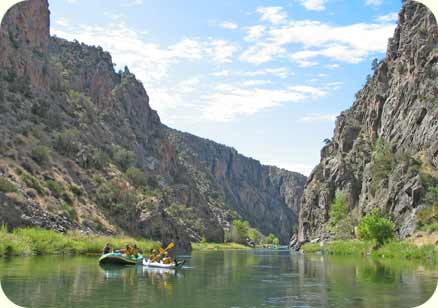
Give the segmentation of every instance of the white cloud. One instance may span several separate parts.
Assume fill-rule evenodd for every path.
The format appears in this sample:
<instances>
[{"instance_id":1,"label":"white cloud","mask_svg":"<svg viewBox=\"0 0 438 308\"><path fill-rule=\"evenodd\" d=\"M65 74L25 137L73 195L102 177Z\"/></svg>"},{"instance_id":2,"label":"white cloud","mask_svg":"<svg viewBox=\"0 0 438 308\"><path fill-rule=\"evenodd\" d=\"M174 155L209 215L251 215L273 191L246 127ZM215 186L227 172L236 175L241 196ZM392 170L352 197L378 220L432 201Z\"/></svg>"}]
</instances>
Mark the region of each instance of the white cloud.
<instances>
[{"instance_id":1,"label":"white cloud","mask_svg":"<svg viewBox=\"0 0 438 308\"><path fill-rule=\"evenodd\" d=\"M329 64L325 65L325 67L331 69L335 69L340 67L340 65L336 63L331 63L333 64Z\"/></svg>"},{"instance_id":2,"label":"white cloud","mask_svg":"<svg viewBox=\"0 0 438 308\"><path fill-rule=\"evenodd\" d=\"M325 87L326 90L329 91L339 90L344 84L344 82L329 82L331 83L327 83Z\"/></svg>"},{"instance_id":3,"label":"white cloud","mask_svg":"<svg viewBox=\"0 0 438 308\"><path fill-rule=\"evenodd\" d=\"M248 80L243 82L243 86L247 87L251 87L265 85L270 84L273 82L270 80Z\"/></svg>"},{"instance_id":4,"label":"white cloud","mask_svg":"<svg viewBox=\"0 0 438 308\"><path fill-rule=\"evenodd\" d=\"M328 0L299 0L300 4L306 8L306 9L316 11L320 11L325 10L325 5L327 1Z\"/></svg>"},{"instance_id":5,"label":"white cloud","mask_svg":"<svg viewBox=\"0 0 438 308\"><path fill-rule=\"evenodd\" d=\"M318 65L318 62L314 62L310 61L297 59L296 62L299 67L304 68L312 67ZM293 59L293 57L290 58Z\"/></svg>"},{"instance_id":6,"label":"white cloud","mask_svg":"<svg viewBox=\"0 0 438 308\"><path fill-rule=\"evenodd\" d=\"M246 48L240 56L240 60L246 62L254 64L261 64L287 56L289 47L298 46L288 57L302 67L314 66L318 63L312 59L323 57L333 60L351 63L358 63L366 59L373 53L383 53L386 49L388 38L392 36L396 24L388 21L395 17L390 14L379 19L379 23L359 23L343 26L336 26L313 20L287 20L287 16L282 11L281 7L258 8L262 20L270 20L273 24L268 28L263 25L257 25L245 28L247 34L244 40L255 43ZM283 13L281 18L271 17L279 12Z\"/></svg>"},{"instance_id":7,"label":"white cloud","mask_svg":"<svg viewBox=\"0 0 438 308\"><path fill-rule=\"evenodd\" d=\"M122 4L120 5L124 7L129 7L138 6L143 4L143 0L131 0L133 1L126 2Z\"/></svg>"},{"instance_id":8,"label":"white cloud","mask_svg":"<svg viewBox=\"0 0 438 308\"><path fill-rule=\"evenodd\" d=\"M245 29L247 33L246 37L244 39L249 42L259 40L263 35L266 29L266 27L262 25L254 25L256 26L246 27Z\"/></svg>"},{"instance_id":9,"label":"white cloud","mask_svg":"<svg viewBox=\"0 0 438 308\"><path fill-rule=\"evenodd\" d=\"M275 44L267 43L259 43L259 44L251 46L240 55L240 60L253 64L262 64L270 61L277 57L286 53L286 49L281 46Z\"/></svg>"},{"instance_id":10,"label":"white cloud","mask_svg":"<svg viewBox=\"0 0 438 308\"><path fill-rule=\"evenodd\" d=\"M261 20L263 21L267 21L273 24L280 24L284 22L287 18L287 14L284 12L282 7L260 7L256 10L261 16Z\"/></svg>"},{"instance_id":11,"label":"white cloud","mask_svg":"<svg viewBox=\"0 0 438 308\"><path fill-rule=\"evenodd\" d=\"M176 86L180 89L177 91L175 92L186 94L192 93L197 89L199 88L200 82L201 81L199 77L195 77L188 79L181 82Z\"/></svg>"},{"instance_id":12,"label":"white cloud","mask_svg":"<svg viewBox=\"0 0 438 308\"><path fill-rule=\"evenodd\" d=\"M291 76L295 75L294 72L290 72L288 68L284 67L278 67L276 68L268 68L259 70L251 71L237 71L223 70L210 73L211 76L218 77L230 77L234 76L239 77L253 77L268 76L272 76L278 78L284 79Z\"/></svg>"},{"instance_id":13,"label":"white cloud","mask_svg":"<svg viewBox=\"0 0 438 308\"><path fill-rule=\"evenodd\" d=\"M234 84L221 84L214 88L214 92L200 97L204 103L202 110L203 118L210 121L223 122L228 122L242 116L251 116L261 111L281 105L281 104L307 101L318 98L327 94L323 89L307 86L293 86L286 89L259 89L261 88L248 89L239 87Z\"/></svg>"},{"instance_id":14,"label":"white cloud","mask_svg":"<svg viewBox=\"0 0 438 308\"><path fill-rule=\"evenodd\" d=\"M228 70L221 70L223 71L219 71L211 73L210 75L216 77L226 77L230 76L230 71Z\"/></svg>"},{"instance_id":15,"label":"white cloud","mask_svg":"<svg viewBox=\"0 0 438 308\"><path fill-rule=\"evenodd\" d=\"M222 22L220 25L222 28L232 30L237 29L239 27L236 23L228 21L224 21L226 22Z\"/></svg>"},{"instance_id":16,"label":"white cloud","mask_svg":"<svg viewBox=\"0 0 438 308\"><path fill-rule=\"evenodd\" d=\"M79 0L65 0L68 2L66 3L74 4L79 2Z\"/></svg>"},{"instance_id":17,"label":"white cloud","mask_svg":"<svg viewBox=\"0 0 438 308\"><path fill-rule=\"evenodd\" d=\"M383 0L366 0L365 5L370 6L380 6L383 2Z\"/></svg>"},{"instance_id":18,"label":"white cloud","mask_svg":"<svg viewBox=\"0 0 438 308\"><path fill-rule=\"evenodd\" d=\"M211 61L214 63L221 63L230 62L233 53L237 51L237 47L222 40L211 40L204 42L195 38L184 38L170 46L164 47L156 43L145 42L143 36L144 32L135 30L127 26L122 22L109 24L105 26L92 26L82 25L75 29L61 30L53 27L52 32L58 36L71 40L76 39L81 42L91 45L100 45L103 49L111 52L114 62L120 65L119 67L126 65L134 71L139 79L148 84L155 81L162 80L168 73L173 64L185 61L197 62L202 61Z\"/></svg>"},{"instance_id":19,"label":"white cloud","mask_svg":"<svg viewBox=\"0 0 438 308\"><path fill-rule=\"evenodd\" d=\"M376 18L376 21L380 22L385 23L397 22L398 20L398 16L399 16L397 12L393 12L386 15L380 16Z\"/></svg>"},{"instance_id":20,"label":"white cloud","mask_svg":"<svg viewBox=\"0 0 438 308\"><path fill-rule=\"evenodd\" d=\"M285 54L287 46L296 45L301 45L303 49L295 52L289 55L289 59L297 62L302 66L306 66L313 65L311 59L319 57L325 57L334 60L352 63L357 63L362 61L367 58L370 54L380 52L385 52L388 38L393 34L395 25L386 23L382 24L369 24L361 23L344 26L333 26L317 21L303 20L305 21L290 21L286 26L270 28L266 38L262 41L248 47L242 54L240 60L257 64L265 63Z\"/></svg>"},{"instance_id":21,"label":"white cloud","mask_svg":"<svg viewBox=\"0 0 438 308\"><path fill-rule=\"evenodd\" d=\"M210 40L206 49L206 51L210 57L212 57L213 60L218 63L228 63L232 62L233 55L239 50L239 46L237 44L233 44L228 42L224 40Z\"/></svg>"},{"instance_id":22,"label":"white cloud","mask_svg":"<svg viewBox=\"0 0 438 308\"><path fill-rule=\"evenodd\" d=\"M65 27L69 25L70 23L68 19L63 17L62 17L60 18L59 18L55 20L55 24L56 24L60 26Z\"/></svg>"},{"instance_id":23,"label":"white cloud","mask_svg":"<svg viewBox=\"0 0 438 308\"><path fill-rule=\"evenodd\" d=\"M300 122L313 123L330 122L334 122L336 119L337 115L335 114L329 114L311 113L313 114L309 114L299 119Z\"/></svg>"},{"instance_id":24,"label":"white cloud","mask_svg":"<svg viewBox=\"0 0 438 308\"><path fill-rule=\"evenodd\" d=\"M280 67L276 68L268 68L261 70L251 71L247 71L242 73L243 76L253 77L267 75L272 75L276 77L281 78L283 79L294 75L294 73L289 71L289 69L285 67Z\"/></svg>"}]
</instances>

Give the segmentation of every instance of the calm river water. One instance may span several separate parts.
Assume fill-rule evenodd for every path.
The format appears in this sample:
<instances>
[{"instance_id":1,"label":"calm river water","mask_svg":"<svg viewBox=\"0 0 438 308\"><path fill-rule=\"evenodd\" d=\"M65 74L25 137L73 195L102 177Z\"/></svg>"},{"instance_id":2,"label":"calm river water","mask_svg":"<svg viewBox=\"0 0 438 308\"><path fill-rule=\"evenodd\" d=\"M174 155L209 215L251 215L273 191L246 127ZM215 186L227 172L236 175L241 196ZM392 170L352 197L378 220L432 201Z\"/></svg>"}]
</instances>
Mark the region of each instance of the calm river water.
<instances>
[{"instance_id":1,"label":"calm river water","mask_svg":"<svg viewBox=\"0 0 438 308\"><path fill-rule=\"evenodd\" d=\"M305 256L291 253L286 250L252 250L248 251L227 251L195 252L190 256L182 256L187 259L186 266L177 272L146 269L140 266L131 266L102 268L98 265L96 257L41 257L0 259L0 279L6 295L17 304L26 307L71 307L90 308L103 307L206 308L299 307L411 307L423 304L432 294L438 282L438 268L431 265L390 260L373 261L369 259L323 256Z\"/></svg>"}]
</instances>

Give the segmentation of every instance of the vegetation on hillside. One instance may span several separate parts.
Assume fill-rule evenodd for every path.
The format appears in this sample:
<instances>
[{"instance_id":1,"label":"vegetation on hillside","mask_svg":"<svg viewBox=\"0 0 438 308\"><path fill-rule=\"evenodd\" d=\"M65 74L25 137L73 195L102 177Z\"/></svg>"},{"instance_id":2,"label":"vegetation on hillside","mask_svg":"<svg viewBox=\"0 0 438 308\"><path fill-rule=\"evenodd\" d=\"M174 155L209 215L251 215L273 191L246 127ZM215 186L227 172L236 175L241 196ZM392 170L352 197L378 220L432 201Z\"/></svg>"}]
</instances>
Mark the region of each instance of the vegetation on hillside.
<instances>
[{"instance_id":1,"label":"vegetation on hillside","mask_svg":"<svg viewBox=\"0 0 438 308\"><path fill-rule=\"evenodd\" d=\"M355 222L352 213L349 208L348 201L344 193L338 192L334 200L331 205L329 213L329 221L330 229L335 235L336 239L351 239L354 235L354 230Z\"/></svg>"}]
</instances>

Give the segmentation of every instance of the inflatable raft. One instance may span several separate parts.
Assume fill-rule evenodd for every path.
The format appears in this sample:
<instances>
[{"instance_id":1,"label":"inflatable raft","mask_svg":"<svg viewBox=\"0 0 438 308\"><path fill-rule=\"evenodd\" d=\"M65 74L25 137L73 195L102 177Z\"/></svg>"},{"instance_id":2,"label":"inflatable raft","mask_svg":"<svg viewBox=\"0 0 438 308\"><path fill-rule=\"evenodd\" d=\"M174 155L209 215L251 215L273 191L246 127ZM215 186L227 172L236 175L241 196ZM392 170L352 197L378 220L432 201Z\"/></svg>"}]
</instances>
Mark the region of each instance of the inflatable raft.
<instances>
[{"instance_id":1,"label":"inflatable raft","mask_svg":"<svg viewBox=\"0 0 438 308\"><path fill-rule=\"evenodd\" d=\"M102 255L99 260L99 264L113 264L128 265L132 265L141 264L144 259L143 255L139 254L135 257L129 257L123 254L112 252L114 253L110 253Z\"/></svg>"},{"instance_id":2,"label":"inflatable raft","mask_svg":"<svg viewBox=\"0 0 438 308\"><path fill-rule=\"evenodd\" d=\"M176 260L173 262L169 264L165 264L161 262L152 262L148 259L143 259L143 265L148 267L155 268L171 269L175 269L184 265L185 261L186 260L180 261Z\"/></svg>"}]
</instances>

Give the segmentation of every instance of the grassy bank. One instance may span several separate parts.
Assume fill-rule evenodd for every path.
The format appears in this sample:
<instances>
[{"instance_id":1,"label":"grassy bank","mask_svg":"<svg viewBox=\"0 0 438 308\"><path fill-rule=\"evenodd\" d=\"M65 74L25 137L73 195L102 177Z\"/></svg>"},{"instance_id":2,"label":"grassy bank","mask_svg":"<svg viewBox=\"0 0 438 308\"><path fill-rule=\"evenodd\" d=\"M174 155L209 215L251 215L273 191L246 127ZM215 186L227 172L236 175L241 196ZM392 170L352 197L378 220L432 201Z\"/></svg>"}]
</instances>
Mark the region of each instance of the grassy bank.
<instances>
[{"instance_id":1,"label":"grassy bank","mask_svg":"<svg viewBox=\"0 0 438 308\"><path fill-rule=\"evenodd\" d=\"M54 231L35 228L23 228L17 229L12 232L8 232L4 226L0 230L0 256L17 256L40 255L58 255L91 254L100 254L103 248L106 243L111 243L115 249L124 247L127 243L131 244L135 244L144 251L148 251L152 248L159 248L159 243L150 240L136 239L128 237L88 235L81 234L77 232L66 234L59 233Z\"/></svg>"},{"instance_id":2,"label":"grassy bank","mask_svg":"<svg viewBox=\"0 0 438 308\"><path fill-rule=\"evenodd\" d=\"M374 243L363 241L355 241L337 241L326 243L325 242L322 248L319 243L310 244L309 242L302 247L304 253L321 253L333 255L367 256L370 255L374 257L385 258L392 258L416 260L428 260L435 263L438 263L438 245L424 245L420 247L411 243L400 241L393 241L385 244L377 249L372 249Z\"/></svg>"},{"instance_id":3,"label":"grassy bank","mask_svg":"<svg viewBox=\"0 0 438 308\"><path fill-rule=\"evenodd\" d=\"M197 251L216 250L242 250L251 249L248 247L240 244L234 243L192 243L192 247L193 251Z\"/></svg>"}]
</instances>

